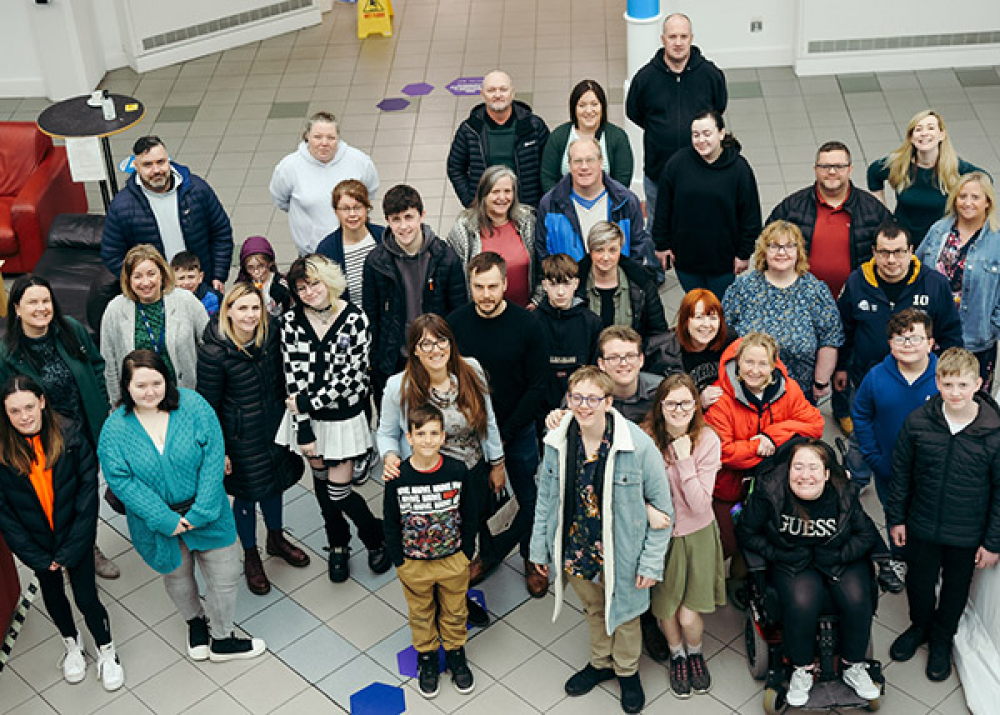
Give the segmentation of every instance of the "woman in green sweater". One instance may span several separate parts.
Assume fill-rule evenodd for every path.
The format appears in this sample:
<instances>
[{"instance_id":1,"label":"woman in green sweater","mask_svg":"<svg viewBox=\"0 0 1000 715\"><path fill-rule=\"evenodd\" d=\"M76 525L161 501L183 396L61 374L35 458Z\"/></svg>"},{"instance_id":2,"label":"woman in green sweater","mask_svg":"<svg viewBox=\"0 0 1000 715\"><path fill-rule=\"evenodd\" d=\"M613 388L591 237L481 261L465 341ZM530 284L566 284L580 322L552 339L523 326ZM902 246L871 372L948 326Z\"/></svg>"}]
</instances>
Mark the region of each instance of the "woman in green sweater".
<instances>
[{"instance_id":1,"label":"woman in green sweater","mask_svg":"<svg viewBox=\"0 0 1000 715\"><path fill-rule=\"evenodd\" d=\"M600 144L604 160L603 170L627 189L632 179L634 160L628 137L624 130L608 121L608 102L604 89L594 80L584 79L574 87L569 97L570 121L559 126L550 135L542 155L541 178L543 191L549 192L559 180L569 172L567 149L571 141L578 138L593 138Z\"/></svg>"}]
</instances>

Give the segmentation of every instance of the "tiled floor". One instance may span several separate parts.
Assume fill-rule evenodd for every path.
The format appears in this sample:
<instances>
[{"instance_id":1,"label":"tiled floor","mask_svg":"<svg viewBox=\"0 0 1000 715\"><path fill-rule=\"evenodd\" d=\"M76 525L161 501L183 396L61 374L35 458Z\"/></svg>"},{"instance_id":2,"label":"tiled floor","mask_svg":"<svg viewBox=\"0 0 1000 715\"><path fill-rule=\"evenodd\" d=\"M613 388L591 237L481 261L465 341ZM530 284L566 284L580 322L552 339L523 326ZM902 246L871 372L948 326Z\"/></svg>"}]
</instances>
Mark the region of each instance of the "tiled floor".
<instances>
[{"instance_id":1,"label":"tiled floor","mask_svg":"<svg viewBox=\"0 0 1000 715\"><path fill-rule=\"evenodd\" d=\"M209 180L230 212L237 240L262 232L274 241L283 265L294 257L285 215L274 208L266 187L275 163L295 147L305 114L324 108L338 114L344 140L372 154L385 187L407 180L423 193L431 226L446 234L460 208L445 178L444 161L454 128L477 99L452 97L443 87L458 76L478 76L498 65L512 74L519 95L553 126L564 121L569 88L583 76L599 80L609 91L612 119L621 122L625 55L622 3L610 0L507 1L416 0L397 3L396 36L359 43L354 34L354 6L337 4L320 26L140 76L127 69L110 72L102 86L140 98L148 108L145 121L111 141L117 161L126 157L136 136L155 132L165 140L173 156ZM579 610L570 608L551 624L552 597L529 601L513 560L482 586L495 624L472 636L468 649L478 683L473 696L457 696L446 681L437 700L425 702L397 672L395 654L409 644L402 591L392 575L372 577L357 549L350 582L334 587L325 577L319 512L309 492L297 486L287 494L286 524L314 552L314 563L302 571L266 561L275 589L267 598L240 593L238 622L250 632L266 637L272 650L259 661L221 665L190 663L183 655L184 630L159 581L130 548L122 518L105 514L98 541L122 565L122 579L102 584L127 675L127 688L109 696L92 677L78 687L64 684L55 666L62 646L42 607L33 610L0 683L0 713L289 713L321 713L348 710L350 693L374 681L405 685L407 713L618 713L614 684L581 699L566 699L561 684L583 662L588 640ZM765 215L782 196L811 182L814 149L825 139L842 139L854 150L855 182L863 186L866 162L897 146L910 115L930 105L942 113L961 156L1000 176L1000 78L996 68L797 78L789 68L729 70L731 97L728 119L757 174ZM680 702L667 693L666 670L645 658L640 666L651 712L760 712L761 688L746 672L741 615L728 606L707 619L706 649L715 683L711 694ZM924 678L922 654L909 663L889 663L884 713L966 713L958 679L932 685ZM875 654L888 664L887 645L907 624L904 596L884 596L874 628ZM381 113L374 105L385 97L401 97L402 86L423 80L436 88L399 113ZM48 101L30 98L0 100L0 119L34 120ZM670 276L662 294L669 315L674 315L681 293ZM369 483L362 490L379 511L381 487ZM88 187L91 206L100 211L99 192ZM881 518L872 494L865 495L868 508Z\"/></svg>"}]
</instances>

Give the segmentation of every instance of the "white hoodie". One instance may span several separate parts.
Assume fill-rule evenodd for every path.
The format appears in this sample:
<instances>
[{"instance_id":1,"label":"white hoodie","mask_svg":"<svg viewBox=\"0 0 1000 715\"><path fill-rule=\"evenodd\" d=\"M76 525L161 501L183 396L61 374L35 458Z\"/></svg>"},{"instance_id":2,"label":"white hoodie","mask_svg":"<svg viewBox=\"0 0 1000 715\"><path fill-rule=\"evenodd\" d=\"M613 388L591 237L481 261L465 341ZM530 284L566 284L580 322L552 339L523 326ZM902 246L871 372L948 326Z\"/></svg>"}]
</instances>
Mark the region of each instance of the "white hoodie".
<instances>
[{"instance_id":1,"label":"white hoodie","mask_svg":"<svg viewBox=\"0 0 1000 715\"><path fill-rule=\"evenodd\" d=\"M310 155L306 141L301 141L297 151L283 158L274 170L270 185L270 191L277 207L289 214L290 234L301 256L314 252L320 241L340 226L332 205L332 191L338 183L346 179L358 179L367 187L370 199L374 200L379 184L378 175L374 164L369 156L340 139L334 158L325 164Z\"/></svg>"}]
</instances>

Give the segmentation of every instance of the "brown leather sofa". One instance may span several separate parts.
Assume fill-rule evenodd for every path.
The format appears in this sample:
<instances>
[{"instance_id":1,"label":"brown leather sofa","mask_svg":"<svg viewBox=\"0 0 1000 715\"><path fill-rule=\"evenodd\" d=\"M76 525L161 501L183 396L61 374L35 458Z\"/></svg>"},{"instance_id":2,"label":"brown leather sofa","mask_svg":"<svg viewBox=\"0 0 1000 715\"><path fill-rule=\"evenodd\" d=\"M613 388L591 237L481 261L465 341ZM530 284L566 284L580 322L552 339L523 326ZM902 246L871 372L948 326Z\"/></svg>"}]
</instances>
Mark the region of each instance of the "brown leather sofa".
<instances>
[{"instance_id":1,"label":"brown leather sofa","mask_svg":"<svg viewBox=\"0 0 1000 715\"><path fill-rule=\"evenodd\" d=\"M50 137L40 132L33 122L0 122L0 258L5 260L2 271L6 274L31 272L44 250L46 237L53 219L61 213L84 213L88 210L84 186L71 180L65 147L54 147Z\"/></svg>"}]
</instances>

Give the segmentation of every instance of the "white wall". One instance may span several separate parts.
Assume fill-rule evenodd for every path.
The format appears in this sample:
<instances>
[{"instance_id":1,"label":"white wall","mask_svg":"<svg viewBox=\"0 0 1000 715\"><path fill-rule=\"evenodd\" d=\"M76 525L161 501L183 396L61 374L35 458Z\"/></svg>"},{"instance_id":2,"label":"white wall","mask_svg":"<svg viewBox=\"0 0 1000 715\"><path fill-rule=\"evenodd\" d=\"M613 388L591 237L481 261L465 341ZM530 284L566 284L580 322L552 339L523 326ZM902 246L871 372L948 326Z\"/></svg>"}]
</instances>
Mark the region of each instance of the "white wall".
<instances>
[{"instance_id":1,"label":"white wall","mask_svg":"<svg viewBox=\"0 0 1000 715\"><path fill-rule=\"evenodd\" d=\"M710 59L723 68L791 65L795 58L795 38L800 1L796 0L709 0L661 0L661 10L664 16L672 12L683 12L691 18L694 30L694 41ZM750 28L752 20L761 20L763 31L751 33Z\"/></svg>"},{"instance_id":2,"label":"white wall","mask_svg":"<svg viewBox=\"0 0 1000 715\"><path fill-rule=\"evenodd\" d=\"M35 46L30 14L36 11L36 6L27 0L5 0L2 13L3 21L0 25L0 96L15 97L44 95L45 81Z\"/></svg>"}]
</instances>

